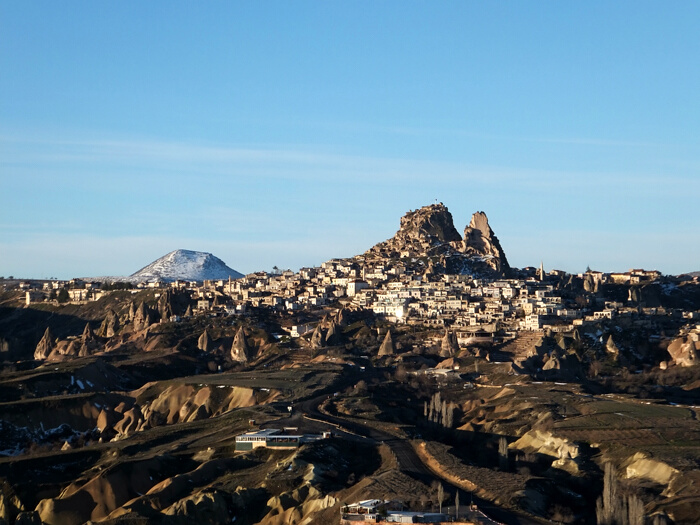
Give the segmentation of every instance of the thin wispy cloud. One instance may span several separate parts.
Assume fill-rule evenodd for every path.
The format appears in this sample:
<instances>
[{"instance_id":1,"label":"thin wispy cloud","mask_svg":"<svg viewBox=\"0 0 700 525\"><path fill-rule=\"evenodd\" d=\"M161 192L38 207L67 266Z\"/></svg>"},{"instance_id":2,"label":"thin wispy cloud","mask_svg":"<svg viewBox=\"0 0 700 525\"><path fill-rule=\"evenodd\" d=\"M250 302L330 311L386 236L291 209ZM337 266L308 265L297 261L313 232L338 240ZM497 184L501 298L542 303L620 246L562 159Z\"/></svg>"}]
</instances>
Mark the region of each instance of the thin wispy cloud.
<instances>
[{"instance_id":1,"label":"thin wispy cloud","mask_svg":"<svg viewBox=\"0 0 700 525\"><path fill-rule=\"evenodd\" d=\"M38 139L34 138L23 140L5 135L0 138L6 149L1 165L19 167L24 165L49 166L53 170L66 165L102 166L110 171L135 166L143 170L154 169L177 173L189 173L196 169L204 176L225 174L229 175L264 174L283 179L342 180L350 177L365 181L388 182L425 177L446 183L468 179L483 185L494 185L502 183L556 185L560 187L570 187L578 183L577 177L610 181L631 177L627 174L519 168L504 166L480 165L467 162L412 159L341 154L309 146L290 145L285 147L249 146L222 146L153 139L142 140ZM550 142L550 139L521 139L531 141ZM585 139L560 142L585 143Z\"/></svg>"}]
</instances>

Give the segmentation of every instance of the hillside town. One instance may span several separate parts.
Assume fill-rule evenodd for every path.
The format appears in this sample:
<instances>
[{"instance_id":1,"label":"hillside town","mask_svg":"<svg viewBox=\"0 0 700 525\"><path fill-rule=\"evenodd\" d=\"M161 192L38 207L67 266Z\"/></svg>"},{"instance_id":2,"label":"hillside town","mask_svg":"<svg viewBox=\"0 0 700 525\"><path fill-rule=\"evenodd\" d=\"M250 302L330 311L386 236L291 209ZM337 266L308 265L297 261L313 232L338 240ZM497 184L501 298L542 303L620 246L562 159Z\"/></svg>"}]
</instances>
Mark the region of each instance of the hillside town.
<instances>
[{"instance_id":1,"label":"hillside town","mask_svg":"<svg viewBox=\"0 0 700 525\"><path fill-rule=\"evenodd\" d=\"M657 341L664 328L674 327L696 340L700 332L700 312L689 308L672 308L661 306L659 295L671 296L678 287L698 286L698 277L664 276L659 272L635 269L622 273L606 273L591 271L572 276L555 270L546 273L542 267L521 269L519 278L475 278L470 275L441 275L434 277L412 271L402 262L369 263L362 256L351 259L330 260L319 267L277 273L257 272L235 280L177 281L170 282L158 281L136 283L132 290L153 289L157 295L172 290L187 293L196 307L184 315L203 314L216 316L245 315L258 309L285 314L284 328L292 338L312 333L320 321L318 315L339 308L368 311L391 323L428 329L449 331L460 349L477 342L501 342L516 338L519 333L537 331L567 333L614 319L616 324L643 331ZM101 287L102 283L74 279L69 281L29 282L21 282L16 286L25 292L27 305L39 302L60 302L54 297L62 291L67 296L66 303L79 304L98 300L111 292ZM678 364L691 364L696 360L692 351L676 355ZM580 283L580 288L562 286L562 282ZM181 315L162 320L178 321ZM606 297L605 289L614 295Z\"/></svg>"},{"instance_id":2,"label":"hillside town","mask_svg":"<svg viewBox=\"0 0 700 525\"><path fill-rule=\"evenodd\" d=\"M615 325L641 330L652 340L658 340L664 330L684 334L691 339L699 333L700 312L692 308L692 301L673 300L682 291L698 289L698 276L665 276L656 270L632 269L626 272L605 273L591 270L575 275L557 270L545 271L544 266L516 269L510 268L504 253L483 212L475 213L462 238L454 229L449 211L439 203L408 213L401 221L401 228L394 237L355 257L329 260L316 267L302 268L298 271L262 271L235 278L202 280L160 279L150 271L143 280L136 273L131 279L114 282L83 279L17 282L15 287L25 293L27 305L39 302L82 304L98 300L115 289L153 290L158 298L163 293L186 293L192 305L184 315L243 316L260 309L283 315L282 329L293 339L314 332L325 314L343 309L369 312L390 323L444 332L457 350L473 343L509 341L522 332L571 333L615 319ZM695 363L694 351L690 350L673 357L681 364ZM161 316L161 321L178 321L181 316Z\"/></svg>"},{"instance_id":3,"label":"hillside town","mask_svg":"<svg viewBox=\"0 0 700 525\"><path fill-rule=\"evenodd\" d=\"M520 523L523 517L570 523L658 523L686 523L700 500L697 482L697 354L700 350L700 283L697 275L668 276L656 270L568 273L539 266L512 268L483 211L475 213L462 235L455 230L450 212L440 203L406 213L395 236L354 257L334 259L295 271L274 269L241 275L210 254L176 249L128 277L27 280L0 277L0 387L8 401L0 409L0 478L8 481L0 489L12 521L26 512L46 523L75 523L114 518L182 516L197 522L286 523L306 521L329 523ZM31 462L49 456L66 470L60 486L46 486L47 472ZM75 481L72 454L84 458ZM101 502L92 511L82 498ZM138 489L121 481L134 478Z\"/></svg>"}]
</instances>

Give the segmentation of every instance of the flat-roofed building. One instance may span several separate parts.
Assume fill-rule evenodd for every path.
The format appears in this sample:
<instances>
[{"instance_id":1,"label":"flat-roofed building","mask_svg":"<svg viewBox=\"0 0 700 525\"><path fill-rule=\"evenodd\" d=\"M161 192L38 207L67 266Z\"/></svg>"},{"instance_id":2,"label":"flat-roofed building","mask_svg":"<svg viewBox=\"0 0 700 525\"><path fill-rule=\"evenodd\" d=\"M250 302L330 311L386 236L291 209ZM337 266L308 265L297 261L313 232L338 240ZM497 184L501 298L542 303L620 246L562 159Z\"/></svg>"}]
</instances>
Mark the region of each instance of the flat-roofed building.
<instances>
[{"instance_id":1,"label":"flat-roofed building","mask_svg":"<svg viewBox=\"0 0 700 525\"><path fill-rule=\"evenodd\" d=\"M259 430L245 433L236 437L236 451L249 451L261 447L277 449L294 449L305 443L327 438L331 437L331 432L325 432L321 434L288 434L284 431L279 429L261 429Z\"/></svg>"}]
</instances>

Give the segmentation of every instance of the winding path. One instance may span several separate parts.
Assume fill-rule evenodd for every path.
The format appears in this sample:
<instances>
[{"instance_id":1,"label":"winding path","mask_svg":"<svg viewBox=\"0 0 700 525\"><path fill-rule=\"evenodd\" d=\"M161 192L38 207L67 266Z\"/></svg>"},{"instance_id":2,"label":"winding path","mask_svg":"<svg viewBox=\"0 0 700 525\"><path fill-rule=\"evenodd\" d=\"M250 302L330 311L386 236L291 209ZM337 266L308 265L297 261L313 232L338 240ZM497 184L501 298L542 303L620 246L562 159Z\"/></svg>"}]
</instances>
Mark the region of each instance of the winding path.
<instances>
[{"instance_id":1,"label":"winding path","mask_svg":"<svg viewBox=\"0 0 700 525\"><path fill-rule=\"evenodd\" d=\"M302 402L297 405L297 409L302 411L304 417L309 420L326 423L344 432L377 442L382 442L389 446L396 458L400 470L405 473L427 484L436 479L440 480L447 489L455 491L469 492L468 489L454 484L449 476L444 476L439 472L431 470L418 455L409 440L400 438L390 433L366 424L336 416L321 411L319 407L329 396L325 394ZM518 525L540 525L545 522L495 506L490 502L474 496L473 501L477 504L478 508L485 511L490 515L481 519L480 523L492 525L503 523Z\"/></svg>"}]
</instances>

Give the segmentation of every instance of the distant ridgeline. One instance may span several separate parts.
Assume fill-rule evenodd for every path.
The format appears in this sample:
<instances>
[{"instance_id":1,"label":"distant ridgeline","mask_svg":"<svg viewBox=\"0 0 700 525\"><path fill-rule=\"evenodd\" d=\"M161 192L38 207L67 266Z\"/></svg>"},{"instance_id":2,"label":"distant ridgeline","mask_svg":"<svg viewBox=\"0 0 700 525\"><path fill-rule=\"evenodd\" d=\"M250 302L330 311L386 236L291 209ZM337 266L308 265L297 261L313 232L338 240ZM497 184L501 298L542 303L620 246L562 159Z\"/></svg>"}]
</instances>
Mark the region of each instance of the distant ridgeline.
<instances>
[{"instance_id":1,"label":"distant ridgeline","mask_svg":"<svg viewBox=\"0 0 700 525\"><path fill-rule=\"evenodd\" d=\"M202 281L207 280L234 279L240 278L244 275L229 267L220 259L209 253L179 249L169 253L131 275L129 279L135 282L163 281L168 282L178 280Z\"/></svg>"}]
</instances>

